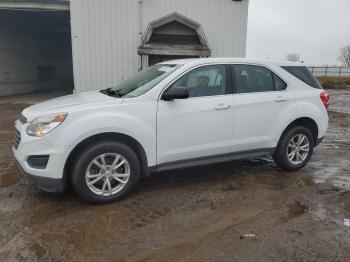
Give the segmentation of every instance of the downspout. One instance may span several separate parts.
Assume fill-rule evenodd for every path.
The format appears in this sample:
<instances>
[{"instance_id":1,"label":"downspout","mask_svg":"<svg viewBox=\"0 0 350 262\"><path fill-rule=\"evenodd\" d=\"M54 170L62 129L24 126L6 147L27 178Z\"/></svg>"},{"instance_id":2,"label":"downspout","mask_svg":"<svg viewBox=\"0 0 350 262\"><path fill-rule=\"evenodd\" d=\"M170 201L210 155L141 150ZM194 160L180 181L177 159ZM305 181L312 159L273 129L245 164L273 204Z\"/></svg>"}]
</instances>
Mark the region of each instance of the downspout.
<instances>
[{"instance_id":1,"label":"downspout","mask_svg":"<svg viewBox=\"0 0 350 262\"><path fill-rule=\"evenodd\" d=\"M140 40L140 45L142 44L143 28L143 0L138 0L138 32ZM143 59L141 54L140 56L140 64L139 71L143 69Z\"/></svg>"}]
</instances>

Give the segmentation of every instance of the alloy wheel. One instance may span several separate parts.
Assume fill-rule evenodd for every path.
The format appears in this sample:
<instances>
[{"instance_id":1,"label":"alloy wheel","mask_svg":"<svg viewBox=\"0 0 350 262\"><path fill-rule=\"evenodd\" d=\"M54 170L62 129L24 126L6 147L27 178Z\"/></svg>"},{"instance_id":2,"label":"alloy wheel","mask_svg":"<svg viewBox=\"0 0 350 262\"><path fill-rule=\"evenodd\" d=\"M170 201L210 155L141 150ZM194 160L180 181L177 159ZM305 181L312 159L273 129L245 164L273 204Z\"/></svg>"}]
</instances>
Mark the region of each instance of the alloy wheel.
<instances>
[{"instance_id":1,"label":"alloy wheel","mask_svg":"<svg viewBox=\"0 0 350 262\"><path fill-rule=\"evenodd\" d=\"M310 150L310 143L308 137L304 134L297 134L292 138L288 144L287 151L287 156L289 161L294 165L299 165L303 163L305 161L309 154Z\"/></svg>"},{"instance_id":2,"label":"alloy wheel","mask_svg":"<svg viewBox=\"0 0 350 262\"><path fill-rule=\"evenodd\" d=\"M111 196L116 194L122 190L128 182L130 177L130 165L126 158L119 154L115 153L107 153L96 157L90 163L87 168L85 176L86 183L89 189L94 193L101 196Z\"/></svg>"}]
</instances>

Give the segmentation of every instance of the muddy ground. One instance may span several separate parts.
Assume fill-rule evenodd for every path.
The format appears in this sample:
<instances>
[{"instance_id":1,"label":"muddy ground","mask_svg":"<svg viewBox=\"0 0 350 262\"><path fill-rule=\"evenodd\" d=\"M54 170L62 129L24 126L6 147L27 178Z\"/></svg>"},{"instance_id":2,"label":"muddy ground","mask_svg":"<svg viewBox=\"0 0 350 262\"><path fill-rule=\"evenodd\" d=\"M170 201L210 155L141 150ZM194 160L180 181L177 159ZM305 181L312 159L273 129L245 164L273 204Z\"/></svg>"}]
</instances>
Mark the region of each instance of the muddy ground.
<instances>
[{"instance_id":1,"label":"muddy ground","mask_svg":"<svg viewBox=\"0 0 350 262\"><path fill-rule=\"evenodd\" d=\"M333 102L329 135L317 149L309 165L299 172L287 173L277 169L269 158L262 158L181 170L157 174L142 182L136 192L123 201L107 205L94 206L83 202L70 190L58 195L41 192L19 174L9 149L14 121L29 100L25 96L0 101L0 186L0 261L7 261L156 261L350 261L350 255L350 198L350 113L350 97L347 91L332 92Z\"/></svg>"}]
</instances>

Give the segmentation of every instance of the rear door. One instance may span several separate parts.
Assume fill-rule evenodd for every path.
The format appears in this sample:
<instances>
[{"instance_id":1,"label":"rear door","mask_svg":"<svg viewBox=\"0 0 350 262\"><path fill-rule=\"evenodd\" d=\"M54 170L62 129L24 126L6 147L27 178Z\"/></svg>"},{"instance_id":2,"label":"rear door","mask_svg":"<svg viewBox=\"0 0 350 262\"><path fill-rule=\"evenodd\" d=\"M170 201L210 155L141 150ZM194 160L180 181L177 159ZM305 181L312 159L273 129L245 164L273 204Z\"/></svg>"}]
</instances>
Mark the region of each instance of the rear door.
<instances>
[{"instance_id":1,"label":"rear door","mask_svg":"<svg viewBox=\"0 0 350 262\"><path fill-rule=\"evenodd\" d=\"M281 118L290 107L295 105L294 93L289 90L287 83L269 69L265 67L257 65L238 64L231 67L235 85L235 108L234 151L242 151L262 149L269 149L275 147L278 141L276 135L276 130L280 130L282 123Z\"/></svg>"}]
</instances>

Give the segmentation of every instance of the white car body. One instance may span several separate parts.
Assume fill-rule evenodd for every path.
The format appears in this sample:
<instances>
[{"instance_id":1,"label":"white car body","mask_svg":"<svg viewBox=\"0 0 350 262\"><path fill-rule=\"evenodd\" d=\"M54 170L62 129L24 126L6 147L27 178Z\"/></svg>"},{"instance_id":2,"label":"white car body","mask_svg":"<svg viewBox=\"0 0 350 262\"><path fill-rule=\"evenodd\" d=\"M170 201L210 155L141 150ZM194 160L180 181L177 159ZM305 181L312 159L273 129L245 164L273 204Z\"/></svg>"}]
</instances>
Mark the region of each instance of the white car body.
<instances>
[{"instance_id":1,"label":"white car body","mask_svg":"<svg viewBox=\"0 0 350 262\"><path fill-rule=\"evenodd\" d=\"M176 167L180 162L184 166L200 163L209 156L220 156L220 158L232 159L260 155L272 154L278 143L284 130L294 121L300 118L311 118L318 127L317 138L321 139L326 135L328 124L328 113L319 96L324 90L310 87L280 67L284 65L294 66L296 63L277 62L227 58L211 58L209 59L195 59L171 61L163 64L177 64L182 65L152 89L140 96L132 98L117 98L108 96L97 91L76 94L43 102L25 109L22 114L27 121L17 121L15 126L20 134L20 142L17 149L12 150L23 172L38 180L47 178L62 182L65 175L65 167L72 152L80 143L92 137L108 133L122 134L138 142L145 154L147 168L151 170L160 170ZM161 100L161 93L177 79L195 68L214 64L242 64L257 65L267 68L280 77L287 85L287 89L282 91L262 92L199 97L170 101ZM55 113L68 113L67 119L58 127L43 137L34 137L27 134L26 129L31 122L38 117ZM27 160L32 155L39 156L46 155L50 156L45 169L37 169L30 166ZM65 185L65 181L62 187L43 185L40 187L48 191L62 191ZM208 159L208 163L215 162L215 157Z\"/></svg>"}]
</instances>

